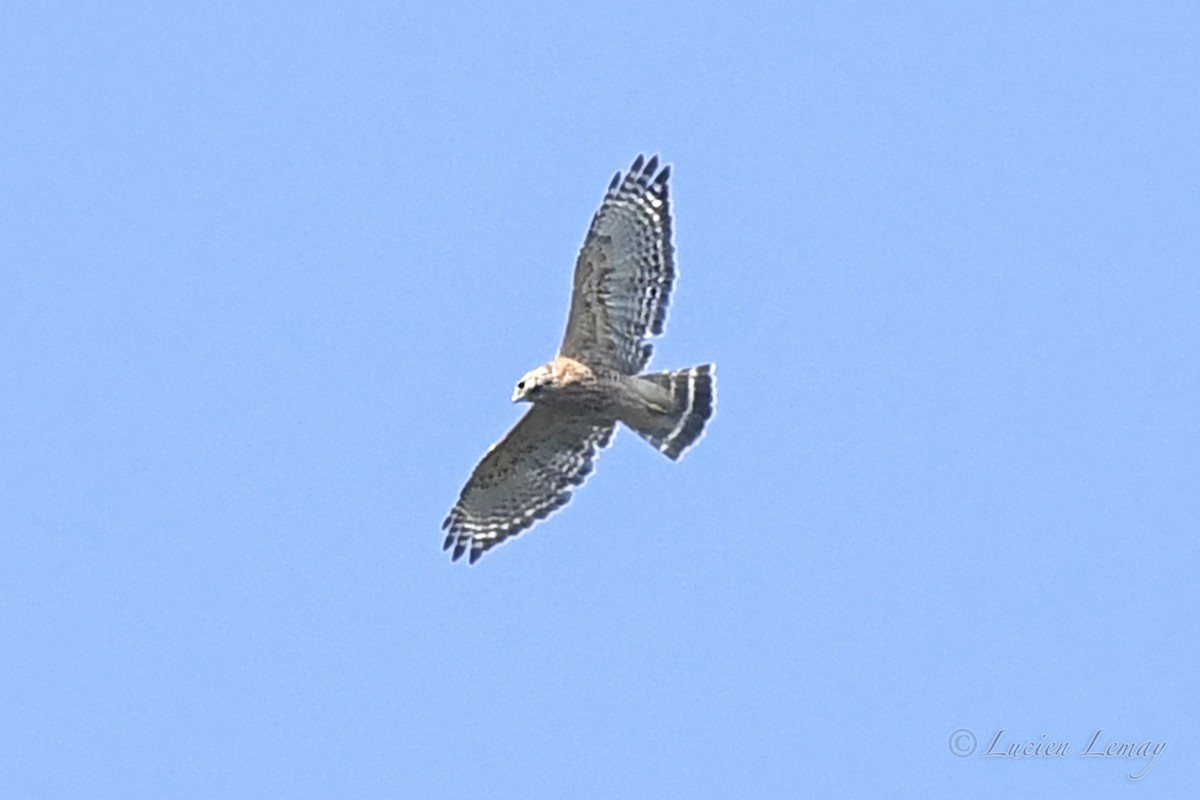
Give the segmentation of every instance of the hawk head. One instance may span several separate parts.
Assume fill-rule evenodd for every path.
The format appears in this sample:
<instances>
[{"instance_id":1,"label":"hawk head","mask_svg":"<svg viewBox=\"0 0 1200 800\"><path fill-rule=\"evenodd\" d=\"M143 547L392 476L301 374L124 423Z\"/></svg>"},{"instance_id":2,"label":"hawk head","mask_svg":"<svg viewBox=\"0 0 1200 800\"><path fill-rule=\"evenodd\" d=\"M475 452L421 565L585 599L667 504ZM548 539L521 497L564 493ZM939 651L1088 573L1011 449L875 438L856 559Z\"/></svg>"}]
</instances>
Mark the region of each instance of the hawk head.
<instances>
[{"instance_id":1,"label":"hawk head","mask_svg":"<svg viewBox=\"0 0 1200 800\"><path fill-rule=\"evenodd\" d=\"M554 378L549 365L544 365L527 373L516 385L512 398L512 402L526 401L531 402L535 401L546 386L553 384Z\"/></svg>"}]
</instances>

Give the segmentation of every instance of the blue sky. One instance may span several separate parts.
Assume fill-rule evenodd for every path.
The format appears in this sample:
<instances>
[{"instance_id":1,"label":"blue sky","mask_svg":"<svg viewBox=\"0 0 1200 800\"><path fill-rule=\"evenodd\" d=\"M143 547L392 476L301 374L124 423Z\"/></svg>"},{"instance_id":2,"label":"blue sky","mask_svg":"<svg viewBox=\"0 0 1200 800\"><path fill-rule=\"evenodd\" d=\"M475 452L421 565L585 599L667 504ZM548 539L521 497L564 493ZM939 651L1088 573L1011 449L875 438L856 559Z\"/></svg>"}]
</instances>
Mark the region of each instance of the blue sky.
<instances>
[{"instance_id":1,"label":"blue sky","mask_svg":"<svg viewBox=\"0 0 1200 800\"><path fill-rule=\"evenodd\" d=\"M0 18L0 549L0 798L425 797L1180 797L1197 786L1200 520L1200 92L1200 13L1194 3L480 5L87 3L8 5ZM477 459L520 415L508 401L516 378L553 355L564 324L574 256L608 180L642 151L672 162L679 278L656 368L717 362L721 402L707 438L676 465L624 431L567 509L469 569L442 554L439 525ZM984 757L999 731L999 745L1068 741L1067 758ZM1157 759L1084 756L1097 730L1099 743L1165 744Z\"/></svg>"}]
</instances>

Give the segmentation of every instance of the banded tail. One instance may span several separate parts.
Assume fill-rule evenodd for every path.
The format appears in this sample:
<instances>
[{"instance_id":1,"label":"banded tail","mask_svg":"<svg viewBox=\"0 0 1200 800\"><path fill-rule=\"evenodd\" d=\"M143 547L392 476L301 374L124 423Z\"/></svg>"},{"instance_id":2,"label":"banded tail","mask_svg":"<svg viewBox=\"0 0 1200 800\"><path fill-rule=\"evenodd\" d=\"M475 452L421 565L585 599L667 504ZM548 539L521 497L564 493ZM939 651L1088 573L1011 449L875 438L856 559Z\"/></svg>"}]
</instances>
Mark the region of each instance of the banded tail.
<instances>
[{"instance_id":1,"label":"banded tail","mask_svg":"<svg viewBox=\"0 0 1200 800\"><path fill-rule=\"evenodd\" d=\"M716 385L714 364L705 364L688 369L642 375L637 379L650 382L670 393L670 404L668 412L655 414L651 423L634 427L635 431L672 460L677 460L687 448L696 443L702 437L707 421L712 417L716 401Z\"/></svg>"}]
</instances>

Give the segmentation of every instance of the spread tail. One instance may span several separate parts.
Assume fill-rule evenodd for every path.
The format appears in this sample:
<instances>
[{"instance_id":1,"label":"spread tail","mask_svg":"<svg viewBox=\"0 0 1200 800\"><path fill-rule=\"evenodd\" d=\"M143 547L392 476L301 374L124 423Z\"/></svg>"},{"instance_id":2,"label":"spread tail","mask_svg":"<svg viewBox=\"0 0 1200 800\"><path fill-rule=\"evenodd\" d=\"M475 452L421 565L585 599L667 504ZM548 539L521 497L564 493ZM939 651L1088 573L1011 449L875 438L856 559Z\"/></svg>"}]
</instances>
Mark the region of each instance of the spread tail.
<instances>
[{"instance_id":1,"label":"spread tail","mask_svg":"<svg viewBox=\"0 0 1200 800\"><path fill-rule=\"evenodd\" d=\"M656 413L648 424L633 427L639 434L672 460L677 460L685 450L701 438L706 424L713 414L716 400L716 386L714 364L705 364L688 369L642 375L637 379L650 382L669 393L668 411Z\"/></svg>"}]
</instances>

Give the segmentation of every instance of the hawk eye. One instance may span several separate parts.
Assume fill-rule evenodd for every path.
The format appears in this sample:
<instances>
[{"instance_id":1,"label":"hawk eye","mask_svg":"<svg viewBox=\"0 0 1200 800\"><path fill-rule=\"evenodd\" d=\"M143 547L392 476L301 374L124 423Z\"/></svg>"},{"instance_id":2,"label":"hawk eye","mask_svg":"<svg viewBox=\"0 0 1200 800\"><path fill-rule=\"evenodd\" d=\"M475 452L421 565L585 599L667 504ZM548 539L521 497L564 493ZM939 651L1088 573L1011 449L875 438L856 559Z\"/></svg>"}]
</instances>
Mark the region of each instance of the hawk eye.
<instances>
[{"instance_id":1,"label":"hawk eye","mask_svg":"<svg viewBox=\"0 0 1200 800\"><path fill-rule=\"evenodd\" d=\"M522 381L518 383L517 388L520 390L524 390L525 386L525 383L526 382Z\"/></svg>"}]
</instances>

